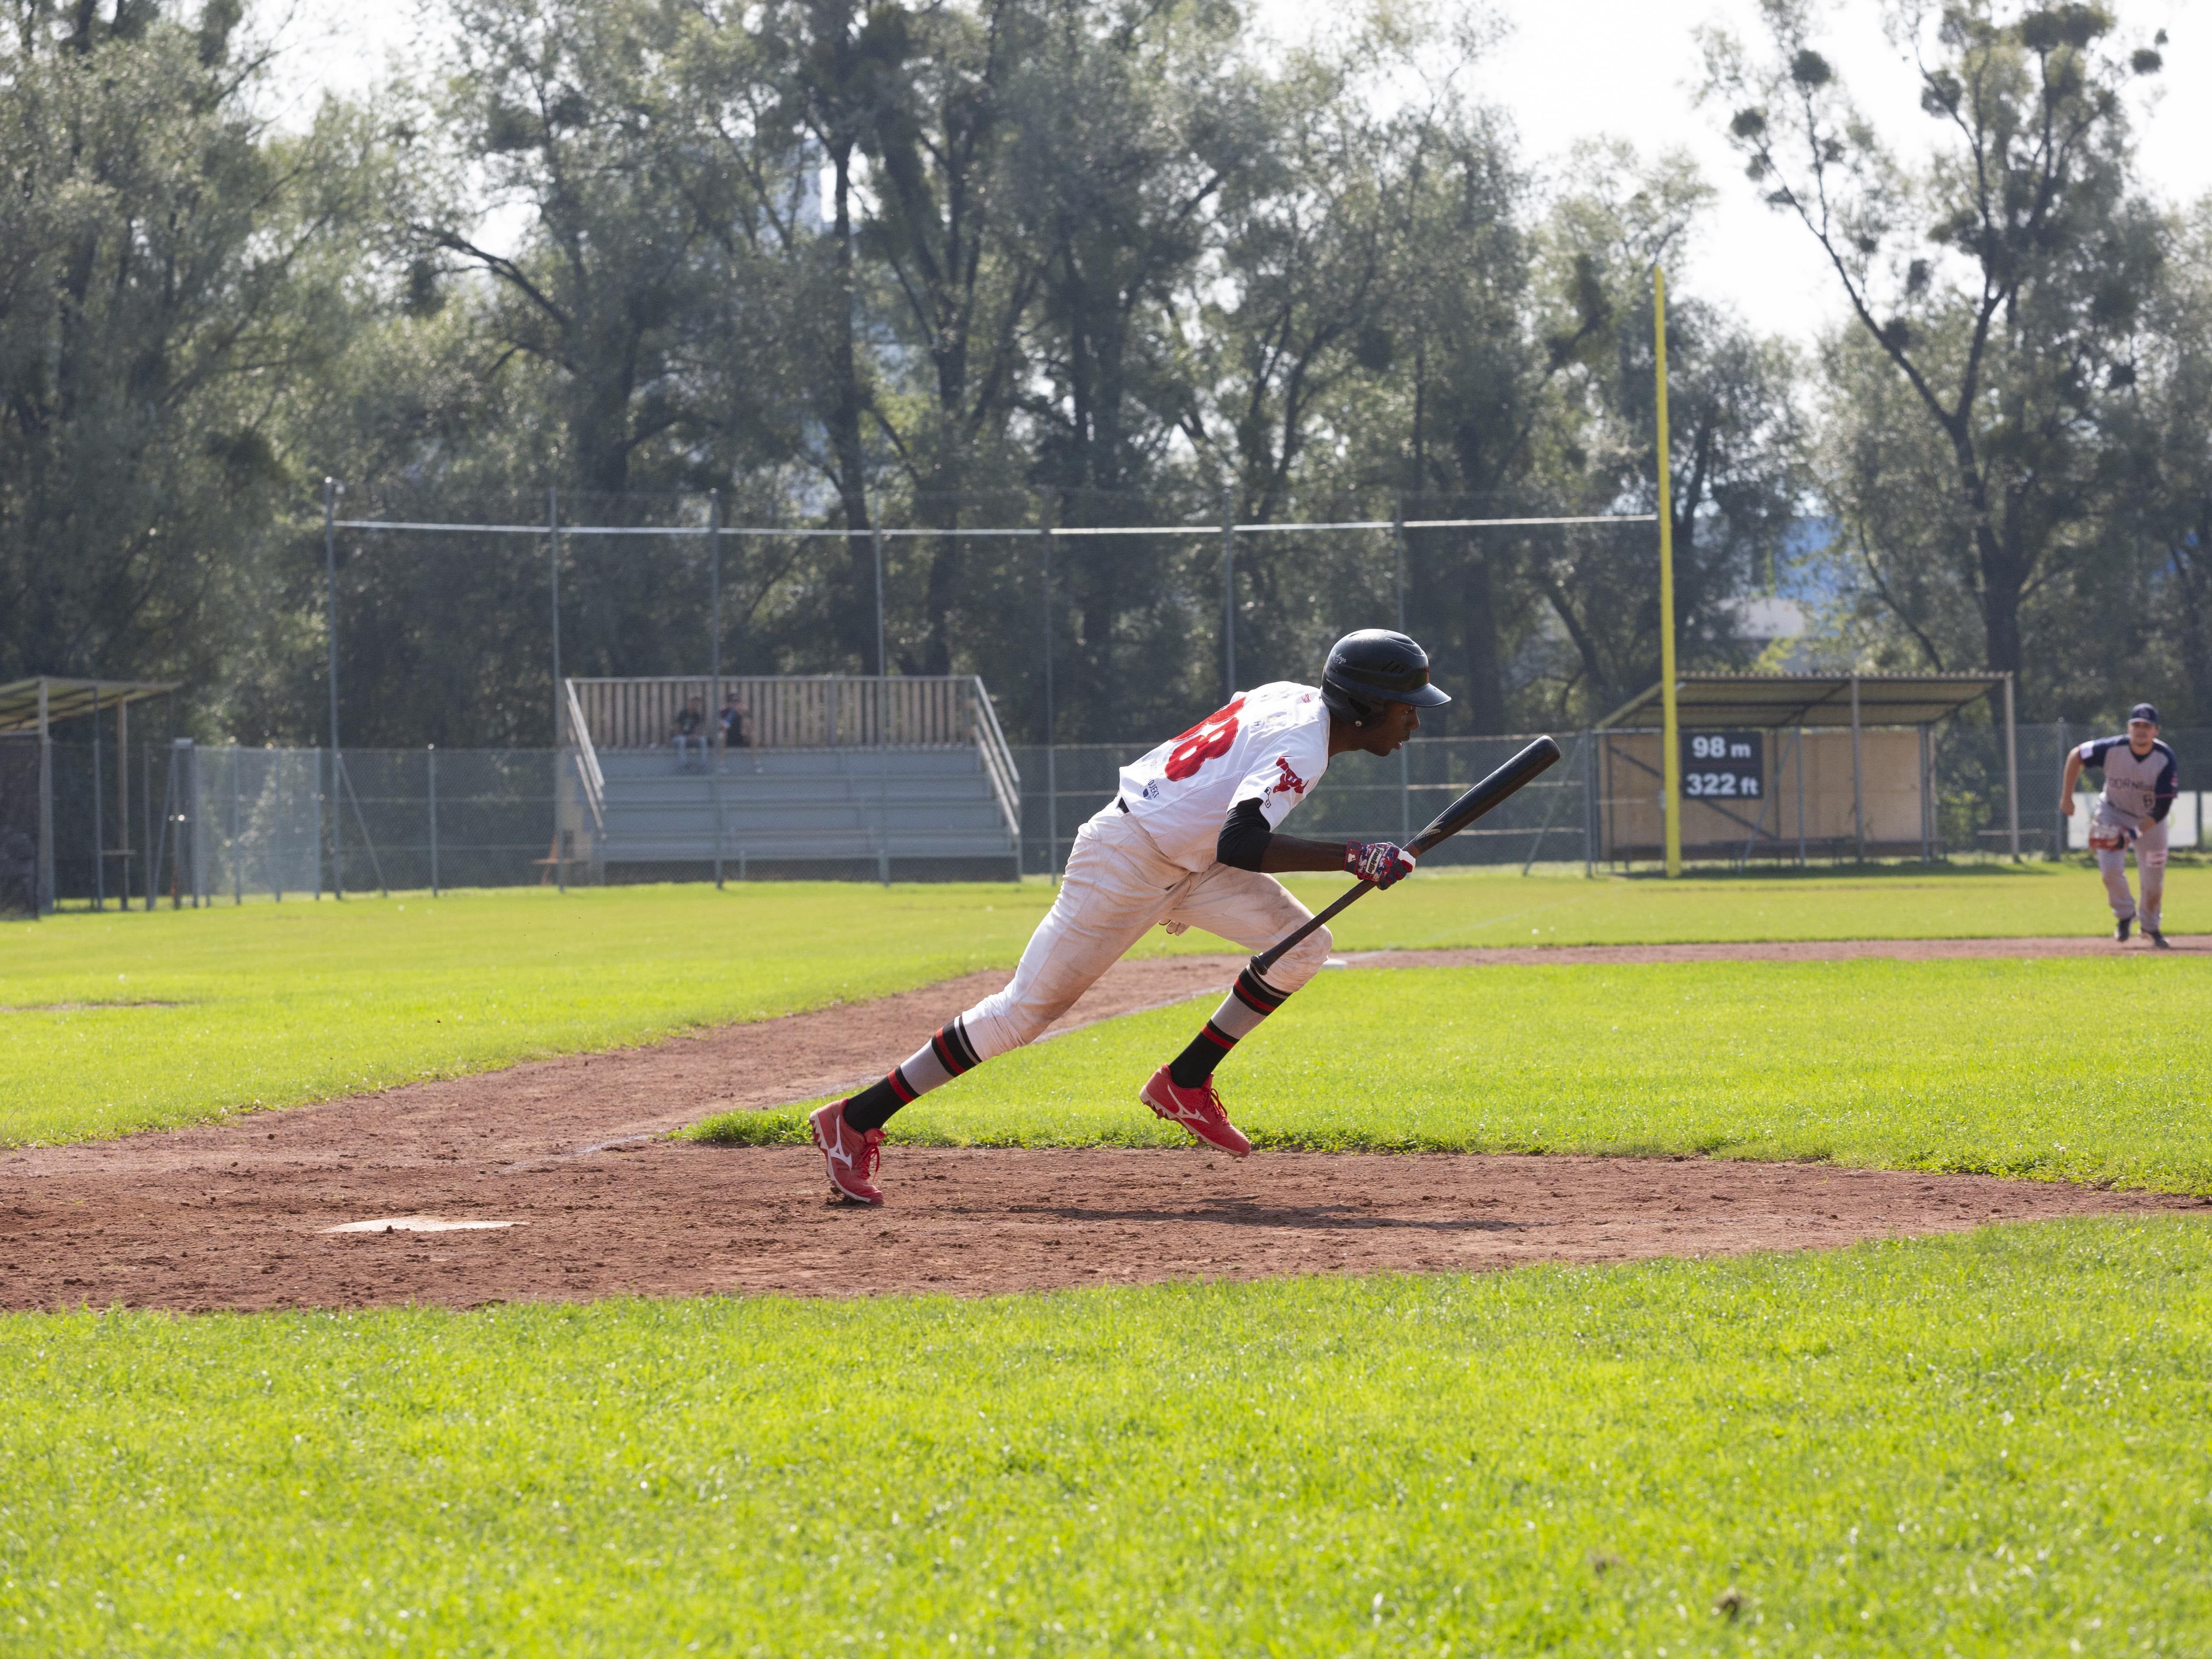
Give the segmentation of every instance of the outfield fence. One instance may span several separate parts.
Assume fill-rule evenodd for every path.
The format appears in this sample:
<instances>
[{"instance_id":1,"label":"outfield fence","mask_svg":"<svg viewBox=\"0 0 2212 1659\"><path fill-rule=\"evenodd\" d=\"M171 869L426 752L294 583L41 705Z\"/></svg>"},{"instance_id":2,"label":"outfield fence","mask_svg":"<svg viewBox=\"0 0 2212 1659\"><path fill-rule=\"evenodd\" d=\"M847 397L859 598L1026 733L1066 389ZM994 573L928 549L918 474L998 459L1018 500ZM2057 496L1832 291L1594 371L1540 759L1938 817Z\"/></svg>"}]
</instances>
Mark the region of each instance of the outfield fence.
<instances>
[{"instance_id":1,"label":"outfield fence","mask_svg":"<svg viewBox=\"0 0 2212 1659\"><path fill-rule=\"evenodd\" d=\"M55 896L68 905L240 902L247 896L284 901L366 890L561 884L582 879L591 867L588 822L573 750L388 750L256 749L174 743L133 744L127 800L117 799L115 756L106 753L97 792L90 745L51 744ZM1561 763L1429 858L1429 866L1607 866L1607 813L1652 808L1657 790L1628 768L1601 765L1604 733L1565 732ZM1310 837L1404 839L1528 740L1511 736L1418 738L1395 756L1339 755L1289 828ZM1120 769L1152 745L1134 743L1011 747L1019 781L1021 871L1034 876L1058 872L1083 821L1114 799ZM1928 856L1954 860L2009 853L2002 732L1956 721L1932 738L1926 817ZM2056 724L2020 727L2021 850L2028 858L2061 857L2085 820L2057 812L2057 787L2066 750L2103 729ZM31 914L36 875L38 745L33 739L0 740L0 914ZM1850 862L1856 850L1841 836L1797 841L1749 817L1742 843L1706 850L1705 866ZM2212 830L2212 794L2189 788L2170 822L2174 848L2186 853ZM2181 758L2184 784L2207 782L2192 757L2212 757L2212 729L2177 728L2166 735ZM1774 789L1789 787L1790 740L1776 733ZM726 787L742 791L750 774L732 767ZM1918 845L1899 842L1881 850L1910 858ZM653 876L615 867L610 880Z\"/></svg>"}]
</instances>

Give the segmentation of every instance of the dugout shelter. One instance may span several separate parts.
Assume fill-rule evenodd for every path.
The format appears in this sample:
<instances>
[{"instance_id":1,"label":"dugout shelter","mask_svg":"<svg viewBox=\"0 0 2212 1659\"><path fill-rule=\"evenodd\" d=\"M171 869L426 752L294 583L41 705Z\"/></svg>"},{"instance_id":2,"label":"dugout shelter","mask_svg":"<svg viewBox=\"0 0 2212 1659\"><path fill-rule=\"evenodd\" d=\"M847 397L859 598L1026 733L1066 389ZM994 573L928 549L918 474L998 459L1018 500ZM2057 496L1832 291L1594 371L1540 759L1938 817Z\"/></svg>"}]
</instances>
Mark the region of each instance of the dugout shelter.
<instances>
[{"instance_id":1,"label":"dugout shelter","mask_svg":"<svg viewBox=\"0 0 2212 1659\"><path fill-rule=\"evenodd\" d=\"M2008 819L2000 833L2013 859L2020 858L2017 747L2012 676L1986 672L1923 674L1682 674L1676 678L1677 724L1681 752L1681 842L1684 857L1747 864L1753 859L1932 857L1940 842L1934 775L1936 728L1984 696L2000 701ZM1599 858L1619 863L1663 857L1665 837L1661 720L1663 687L1656 683L1596 723Z\"/></svg>"},{"instance_id":2,"label":"dugout shelter","mask_svg":"<svg viewBox=\"0 0 2212 1659\"><path fill-rule=\"evenodd\" d=\"M179 684L39 676L0 684L0 914L48 915L55 904L55 726L87 720L90 750L90 857L95 895L104 897L110 860L121 860L118 895L127 892L133 850L130 844L129 708L132 703L174 693ZM111 807L102 777L102 717L112 717L115 794Z\"/></svg>"}]
</instances>

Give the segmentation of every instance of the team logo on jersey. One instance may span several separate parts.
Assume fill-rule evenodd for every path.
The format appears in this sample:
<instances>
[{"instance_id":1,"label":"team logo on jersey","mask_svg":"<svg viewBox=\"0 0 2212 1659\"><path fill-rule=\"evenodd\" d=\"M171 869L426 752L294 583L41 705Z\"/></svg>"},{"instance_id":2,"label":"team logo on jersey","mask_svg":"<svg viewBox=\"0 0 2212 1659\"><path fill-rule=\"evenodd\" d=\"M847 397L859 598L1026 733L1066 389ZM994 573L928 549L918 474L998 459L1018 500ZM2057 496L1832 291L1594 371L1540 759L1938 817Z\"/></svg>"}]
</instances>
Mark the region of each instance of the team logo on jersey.
<instances>
[{"instance_id":1,"label":"team logo on jersey","mask_svg":"<svg viewBox=\"0 0 2212 1659\"><path fill-rule=\"evenodd\" d=\"M1275 763L1281 775L1267 793L1291 793L1301 798L1308 787L1306 781L1297 775L1285 757L1279 757Z\"/></svg>"}]
</instances>

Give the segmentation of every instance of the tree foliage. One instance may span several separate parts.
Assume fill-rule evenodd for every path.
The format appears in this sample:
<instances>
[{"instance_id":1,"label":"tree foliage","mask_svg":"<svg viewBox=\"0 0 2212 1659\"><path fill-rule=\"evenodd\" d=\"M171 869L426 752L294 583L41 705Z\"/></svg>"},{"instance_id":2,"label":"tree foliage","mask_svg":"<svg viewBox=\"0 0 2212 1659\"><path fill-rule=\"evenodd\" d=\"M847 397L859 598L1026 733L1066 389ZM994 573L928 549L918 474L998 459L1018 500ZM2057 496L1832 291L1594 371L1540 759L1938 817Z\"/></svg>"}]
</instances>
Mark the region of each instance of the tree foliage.
<instances>
[{"instance_id":1,"label":"tree foliage","mask_svg":"<svg viewBox=\"0 0 2212 1659\"><path fill-rule=\"evenodd\" d=\"M1803 0L1764 0L1765 38L1755 51L1723 34L1709 37L1710 95L1732 111L1728 131L1767 202L1814 238L1846 301L1852 326L1829 352L1839 416L1830 442L1829 494L1870 592L1927 662L2002 669L2023 676L2031 703L2047 708L2070 701L2067 606L2084 586L2113 587L2111 543L2131 470L2120 432L2130 424L2142 325L2161 277L2166 241L2159 216L2132 188L2128 89L2161 66L2154 47L2121 45L2114 15L2094 4L1912 3L1892 15L1893 34L1911 56L1936 137L1926 161L1908 166L1856 109L1814 38L1813 10ZM1970 635L1952 605L1960 596L1972 607Z\"/></svg>"},{"instance_id":2,"label":"tree foliage","mask_svg":"<svg viewBox=\"0 0 2212 1659\"><path fill-rule=\"evenodd\" d=\"M1595 143L1540 176L1465 82L1495 38L1480 15L1382 9L1296 51L1269 45L1223 0L453 0L447 54L418 78L282 129L267 121L269 58L230 0L15 0L0 83L0 672L175 672L194 683L202 726L254 739L318 735L324 629L320 481L343 481L345 516L658 529L723 521L811 533L721 544L722 662L733 672L981 672L1018 738L1047 735L1045 546L960 529L1158 526L1155 535L1054 540L1050 616L1058 738L1122 740L1183 724L1221 690L1224 605L1236 617L1237 680L1309 673L1335 633L1406 617L1458 696L1431 730L1498 731L1595 718L1656 676L1656 538L1648 525L1238 536L1226 595L1219 525L1650 514L1657 503L1651 269L1679 271L1712 194L1682 156ZM1686 665L1750 666L1746 601L1792 580L1793 527L1826 516L1855 661L2021 670L2029 712L2087 714L2149 692L2212 713L2212 300L2197 291L2208 232L2147 204L2133 184L2127 92L2160 65L2102 9L1973 1L1894 14L1936 140L1926 159L1857 113L1799 0L1770 0L1759 46L1711 39L1711 90L1760 191L1821 247L1850 320L1814 355L1795 353L1678 283L1668 313L1678 603ZM339 536L337 637L349 742L545 742L552 728L550 538ZM557 605L567 673L700 672L712 652L704 534L560 539Z\"/></svg>"}]
</instances>

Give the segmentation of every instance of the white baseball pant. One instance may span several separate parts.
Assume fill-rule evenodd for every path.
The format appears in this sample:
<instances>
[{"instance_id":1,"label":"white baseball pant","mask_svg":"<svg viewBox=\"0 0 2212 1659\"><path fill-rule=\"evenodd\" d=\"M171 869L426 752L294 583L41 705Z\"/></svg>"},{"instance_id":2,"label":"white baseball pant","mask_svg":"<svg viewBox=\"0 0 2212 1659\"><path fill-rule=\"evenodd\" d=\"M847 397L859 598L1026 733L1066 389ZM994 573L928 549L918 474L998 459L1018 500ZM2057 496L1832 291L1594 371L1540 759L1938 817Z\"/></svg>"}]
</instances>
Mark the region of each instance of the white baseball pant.
<instances>
[{"instance_id":1,"label":"white baseball pant","mask_svg":"<svg viewBox=\"0 0 2212 1659\"><path fill-rule=\"evenodd\" d=\"M1055 902L1026 946L1012 982L963 1013L960 1022L980 1061L1034 1041L1156 924L1177 922L1197 927L1255 952L1271 945L1311 918L1311 912L1273 877L1217 864L1196 874L1167 860L1134 819L1109 806L1079 830ZM1326 927L1317 929L1267 970L1267 983L1285 995L1304 986L1325 963L1332 941Z\"/></svg>"},{"instance_id":2,"label":"white baseball pant","mask_svg":"<svg viewBox=\"0 0 2212 1659\"><path fill-rule=\"evenodd\" d=\"M2115 920L2139 917L2142 927L2154 932L2160 929L2164 874L2169 847L2167 824L2162 820L2135 819L2105 804L2100 797L2092 818L2092 831L2115 832L2129 825L2138 830L2133 844L2142 892L2139 909L2126 874L2127 846L2095 848L2096 859Z\"/></svg>"}]
</instances>

